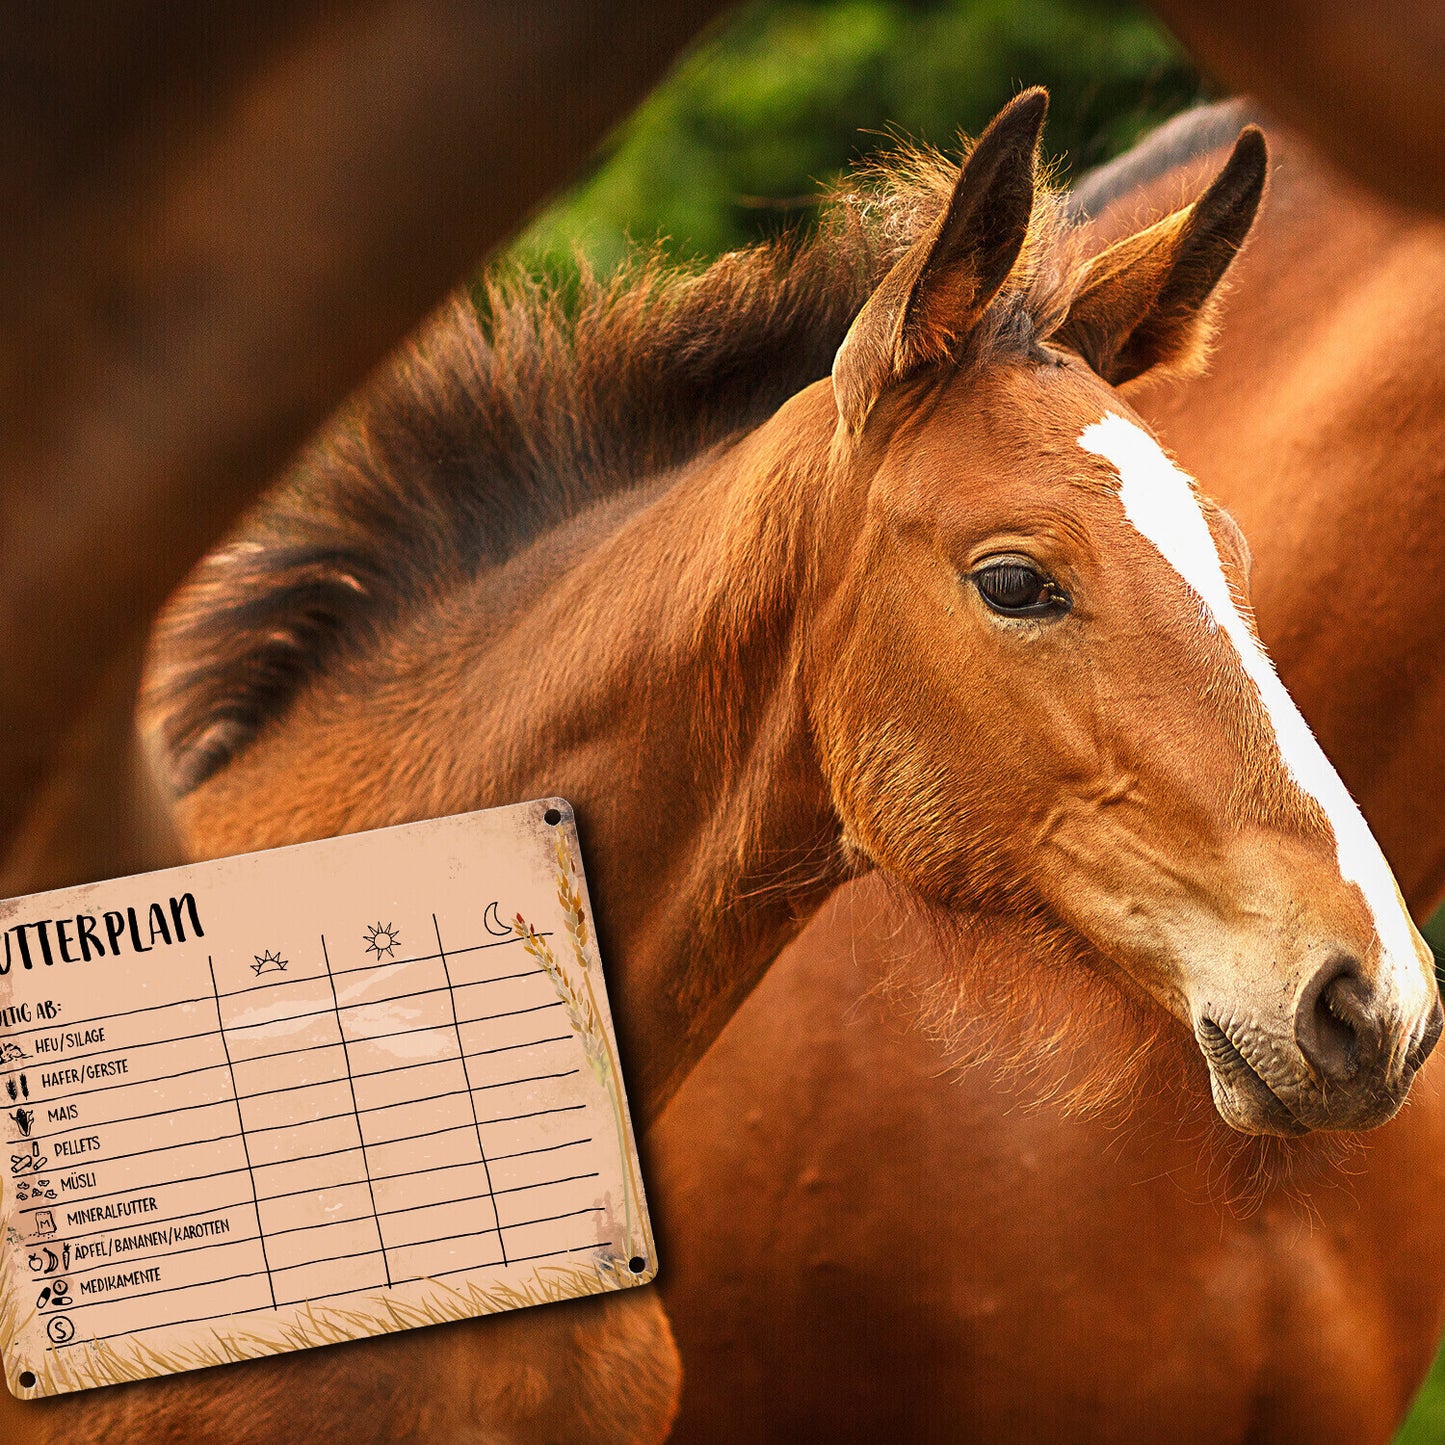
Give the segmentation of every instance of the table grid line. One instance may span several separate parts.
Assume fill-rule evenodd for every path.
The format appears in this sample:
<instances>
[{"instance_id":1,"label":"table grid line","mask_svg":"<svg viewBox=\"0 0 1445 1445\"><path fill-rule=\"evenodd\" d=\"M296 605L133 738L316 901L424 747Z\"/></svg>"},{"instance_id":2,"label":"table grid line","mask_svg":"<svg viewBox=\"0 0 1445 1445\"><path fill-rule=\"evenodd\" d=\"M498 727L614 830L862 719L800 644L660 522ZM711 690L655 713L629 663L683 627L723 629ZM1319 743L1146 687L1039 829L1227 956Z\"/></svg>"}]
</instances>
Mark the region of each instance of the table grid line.
<instances>
[{"instance_id":1,"label":"table grid line","mask_svg":"<svg viewBox=\"0 0 1445 1445\"><path fill-rule=\"evenodd\" d=\"M475 1091L514 1086L575 1075L580 1070L573 1069L554 1073L503 1081L383 1104L263 1126L252 1126L244 1130L248 1136L330 1122L358 1115L384 1112L388 1110L464 1096ZM81 1161L86 1167L115 1162L202 1144L219 1143L239 1138L240 1134L228 1135L183 1141L117 1155L88 1157ZM105 1123L80 1126L86 1128L114 1127L145 1119L203 1108L221 1107L233 1102L222 1099ZM316 1083L263 1092L271 1094L322 1086ZM439 1063L462 1062L465 1073L465 1060L447 1059L430 1062ZM237 1095L237 1100L247 1100L264 1095ZM339 1086L343 1080L322 1081L327 1086ZM261 1161L259 1167L267 1167L271 1164L290 1161ZM38 1141L55 1135L31 1136ZM376 1146L395 1141L373 1141ZM430 1067L431 1063L409 1067ZM75 1128L61 1133L76 1133Z\"/></svg>"},{"instance_id":2,"label":"table grid line","mask_svg":"<svg viewBox=\"0 0 1445 1445\"><path fill-rule=\"evenodd\" d=\"M274 1295L273 1275L345 1260L365 1258L392 1250L398 1251L421 1248L497 1233L501 1241L501 1226L494 1230L472 1231L434 1237L388 1246L384 1244L366 1249L301 1261L287 1265L268 1266L262 1271L251 1271L235 1275L117 1296L114 1301L86 1300L86 1304L106 1303L143 1298L247 1278L255 1278L265 1272ZM126 1260L125 1265L144 1262L149 1259L173 1257L210 1248L231 1248L247 1244L262 1243L264 1259L264 1235L172 1251L166 1256L148 1255ZM504 1227L515 1230L601 1211L602 1206L596 1205L579 1209L517 1222ZM73 1274L94 1274L98 1270L117 1269L117 1264L108 1263L91 1269L72 1271ZM388 1287L393 1285L386 1260ZM364 1222L364 1216L343 1223ZM505 1266L507 1262L505 1255L501 1262Z\"/></svg>"},{"instance_id":3,"label":"table grid line","mask_svg":"<svg viewBox=\"0 0 1445 1445\"><path fill-rule=\"evenodd\" d=\"M228 1067L227 1062L223 1061L144 1080L128 1080L87 1089L68 1091L59 1097L68 1102L78 1098L125 1088L139 1088ZM339 1040L333 1043L309 1045L246 1057L236 1057L232 1063L243 1065L342 1047ZM551 1008L563 1006L559 1001L535 1007L459 1021L462 1027ZM339 1080L320 1080L304 1084L288 1086L282 1089L257 1091L239 1096L243 1099L262 1097L268 1094L309 1087L319 1087ZM412 1034L437 1031L445 1025L424 1025L411 1029L398 1031L379 1037L387 1040ZM473 1057L492 1052L499 1052L532 1045L520 1043L498 1049L470 1051L467 1056ZM378 1070L365 1070L354 1074L355 1078L365 1078L396 1071L397 1067ZM37 1095L32 1095L31 1100L37 1107L55 1102L54 1098ZM540 1043L564 1041L567 1035L536 1042ZM422 1065L402 1065L401 1069ZM106 1123L114 1123L119 1121L102 1121ZM7 1141L18 1143L28 1141Z\"/></svg>"},{"instance_id":4,"label":"table grid line","mask_svg":"<svg viewBox=\"0 0 1445 1445\"><path fill-rule=\"evenodd\" d=\"M322 975L315 975L273 981L252 985L240 990L216 991L210 994L79 1019L64 1020L63 1030L74 1030L140 1014L210 1002L215 998L241 997L254 992L258 989L293 982L319 981ZM416 958L393 960L371 965L361 965L341 971L341 977L418 962L433 961L437 955L423 955ZM492 943L475 945L450 950L452 956L520 943L520 938L505 938ZM41 1036L55 1030L42 1027L34 1027L22 1030L13 1030L5 1037L18 1038L27 1035ZM552 936L551 931L541 931L536 936L546 938ZM476 980L480 983L498 980Z\"/></svg>"},{"instance_id":5,"label":"table grid line","mask_svg":"<svg viewBox=\"0 0 1445 1445\"><path fill-rule=\"evenodd\" d=\"M369 1008L445 992L452 992L452 985L446 985L423 989L412 990L396 995L390 995L343 1004L336 1003L336 1012ZM250 1030L316 1017L315 1009L292 1015L277 1016L250 1023L231 1025L231 1031ZM485 986L491 984L539 976L534 967L517 973L470 981L455 985L457 989ZM315 976L287 982L323 982L325 976ZM118 1052L123 1050L118 1049L99 1052Z\"/></svg>"},{"instance_id":6,"label":"table grid line","mask_svg":"<svg viewBox=\"0 0 1445 1445\"><path fill-rule=\"evenodd\" d=\"M332 997L338 1031L341 1042L357 1131L361 1147L362 1162L370 1200L388 1288L392 1283L389 1262L386 1257L385 1244L376 1210L375 1197L371 1182L365 1139L357 1107L344 1030L341 1020L340 1008L331 971L324 933L321 937L321 945Z\"/></svg>"},{"instance_id":7,"label":"table grid line","mask_svg":"<svg viewBox=\"0 0 1445 1445\"><path fill-rule=\"evenodd\" d=\"M437 960L438 955L420 955L415 957L391 960L369 965L359 965L340 970L337 976L344 979L354 974ZM321 975L310 975L269 981L250 985L246 988L223 993L222 997L240 997L268 987L283 986L289 983L320 980ZM497 939L494 943L474 945L450 950L452 956L516 944L522 941L519 937ZM553 936L551 930L536 934L542 938ZM479 980L486 983L493 980Z\"/></svg>"},{"instance_id":8,"label":"table grid line","mask_svg":"<svg viewBox=\"0 0 1445 1445\"><path fill-rule=\"evenodd\" d=\"M233 1101L223 1098L153 1111L116 1120L106 1120L71 1124L68 1128L56 1130L41 1134L32 1133L23 1140L6 1140L6 1145L13 1145L23 1142L41 1142L86 1130L129 1124L152 1118L167 1117L180 1113L205 1108L225 1107ZM213 1067L223 1068L224 1064Z\"/></svg>"},{"instance_id":9,"label":"table grid line","mask_svg":"<svg viewBox=\"0 0 1445 1445\"><path fill-rule=\"evenodd\" d=\"M449 969L435 911L431 915L438 947L438 954L443 970L457 1044L459 1061L463 1070L466 1091L479 1152L487 1184L487 1191L493 1210L495 1227L502 1256L503 1267L507 1265L506 1246L495 1196L494 1188L476 1108L475 1090L471 1080L456 1007L455 996L452 989Z\"/></svg>"},{"instance_id":10,"label":"table grid line","mask_svg":"<svg viewBox=\"0 0 1445 1445\"><path fill-rule=\"evenodd\" d=\"M283 1236L349 1224L364 1223L367 1215L363 1213L345 1218L277 1229L266 1229L263 1233L219 1240L179 1249L170 1248L150 1254L126 1255L123 1260L108 1259L102 1263L70 1269L68 1273L73 1277L156 1259L165 1259L208 1249L220 1249L255 1243L265 1244L266 1239L275 1240ZM399 1215L487 1200L493 1203L497 1223L493 1230L471 1231L464 1235L448 1236L401 1245L386 1245L389 1250L410 1248L447 1239L497 1232L502 1243L502 1230L520 1228L557 1218L573 1217L569 1215L554 1216L502 1226L495 1205L494 1194L489 1185L488 1191L484 1193L376 1211L376 1218L391 1218ZM495 1191L496 1195L525 1192L599 1176L596 1171L541 1181ZM195 1218L201 1215L217 1216L226 1214L229 1210L244 1207L246 1200L211 1210L199 1210L167 1220L146 1220L140 1229L156 1228L160 1223L173 1223L177 1219ZM475 1163L469 1163L464 1167L476 1167ZM283 1269L300 1266L279 1266ZM313 1264L326 1261L306 1261ZM507 1263L504 1250L503 1264ZM572 1213L592 1212L580 1210ZM358 1187L353 1184L341 1187Z\"/></svg>"},{"instance_id":11,"label":"table grid line","mask_svg":"<svg viewBox=\"0 0 1445 1445\"><path fill-rule=\"evenodd\" d=\"M455 982L450 973L449 957L512 944L522 940L509 938L462 948L448 949L441 938L438 915L433 911L431 919L437 944L437 953L404 959L380 961L374 965L364 965L339 971L331 966L326 936L320 934L320 946L325 971L323 975L304 977L296 976L269 980L236 990L220 991L213 955L207 955L207 965L212 986L212 995L137 1008L81 1020L66 1020L66 1029L79 1029L86 1026L175 1008L190 1008L209 1001L215 1006L217 1038L222 1047L223 1061L146 1079L131 1078L86 1089L65 1092L51 1097L36 1096L33 1101L38 1107L64 1100L67 1103L76 1098L121 1088L145 1088L187 1077L203 1075L213 1070L225 1069L232 1097L179 1105L170 1109L156 1109L144 1113L95 1122L77 1123L71 1128L55 1130L42 1135L28 1136L21 1143L49 1141L90 1130L119 1127L163 1117L211 1108L234 1107L236 1114L238 1133L166 1144L110 1156L83 1156L70 1161L57 1159L52 1166L73 1174L75 1170L107 1165L194 1146L207 1147L239 1140L242 1144L244 1164L234 1168L218 1170L181 1180L163 1180L158 1184L143 1181L112 1190L82 1197L34 1204L18 1212L28 1214L45 1209L66 1210L73 1214L88 1204L108 1200L121 1200L114 1208L126 1212L145 1205L139 1198L127 1200L125 1196L139 1196L148 1190L155 1191L174 1185L185 1185L244 1174L249 1185L250 1200L244 1198L211 1208L205 1207L163 1217L148 1219L143 1216L123 1219L101 1228L95 1228L73 1235L66 1233L67 1247L71 1240L103 1239L110 1236L104 1247L113 1248L117 1238L124 1244L126 1235L132 1236L135 1243L150 1243L144 1237L148 1230L157 1230L163 1225L173 1226L183 1221L204 1219L208 1224L195 1226L199 1230L208 1227L220 1230L223 1222L227 1228L233 1211L243 1210L246 1203L251 1203L256 1235L240 1237L210 1237L203 1243L190 1244L177 1248L166 1247L150 1252L100 1260L89 1265L77 1265L67 1271L88 1279L115 1271L116 1278L111 1285L123 1282L125 1272L134 1266L163 1264L168 1260L205 1251L240 1248L256 1244L263 1262L263 1270L212 1278L203 1278L184 1284L166 1284L159 1288L132 1293L122 1289L113 1295L76 1302L87 1306L100 1306L201 1289L241 1280L265 1277L273 1311L316 1300L365 1294L368 1290L382 1288L382 1284L354 1286L321 1295L305 1296L299 1299L278 1298L276 1275L286 1276L300 1270L352 1260L362 1260L378 1254L383 1267L386 1288L467 1273L475 1270L497 1266L504 1268L550 1258L557 1258L584 1250L608 1250L614 1246L615 1241L590 1240L585 1243L518 1257L509 1256L505 1235L508 1230L519 1230L603 1212L606 1205L596 1204L503 1225L500 1218L499 1196L542 1190L601 1177L598 1170L539 1180L532 1183L508 1186L498 1189L492 1174L492 1163L581 1147L592 1142L592 1135L489 1157L482 1131L486 1128L584 1110L588 1107L586 1102L537 1109L482 1120L475 1098L478 1092L507 1088L572 1077L582 1072L579 1067L514 1079L503 1079L477 1084L472 1081L469 1061L488 1055L567 1042L573 1035L566 1034L467 1051L462 1031L464 1026L473 1027L564 1006L560 999L533 1006L507 1010L462 1020L457 999L457 990L490 984L543 976L537 968L493 977ZM421 1060L358 1072L353 1071L350 1061L350 1047L358 1044L385 1043L404 1034L436 1033L445 1030L445 1021L366 1037L347 1039L343 1014L368 1007L389 1005L443 993L447 995L453 1034L458 1052L456 1056ZM365 1183L370 1208L369 1213L377 1241L376 1246L313 1259L303 1259L295 1263L273 1265L269 1257L268 1242L287 1235L295 1235L315 1230L339 1228L364 1224L369 1214L364 1212L341 1219L326 1219L311 1223L270 1230L264 1226L259 1209L260 1202L272 1202L312 1195L323 1197L346 1188L353 1188ZM463 1131L475 1134L479 1155L477 1160L372 1176L370 1169L370 1152L375 1148L404 1144ZM222 999L244 998L261 989L306 982L318 983L324 978L327 983L331 998L330 1010L322 1006L307 1012L227 1026L224 1019ZM460 1090L453 1089L430 1095L395 1100L389 1103L368 1105L364 1111L359 1105L354 1082L359 1078L366 1078L446 1064L458 1061L462 1066L465 1088ZM321 1054L339 1047L343 1054L344 1078L323 1079L259 1090L245 1095L240 1094L237 1075L238 1066L311 1053ZM359 1140L355 1145L287 1158L258 1162L249 1154L250 1135L300 1128L308 1124L334 1123L346 1119L353 1120ZM471 1122L378 1141L367 1141L362 1121L362 1114L378 1114L412 1104L423 1104L441 1101L466 1096L471 1116ZM351 1110L252 1128L246 1127L242 1105L247 1101L342 1084L346 1083L351 1103ZM380 1209L375 1191L375 1183L412 1179L418 1175L452 1171L467 1168L475 1168L479 1162L482 1166L486 1187L486 1193L465 1194L458 1198L443 1198L416 1204L405 1204L386 1210ZM475 1205L486 1199L492 1208L494 1223L490 1228L471 1228L464 1232L426 1238L393 1245L387 1245L381 1219L411 1214L418 1215L426 1211L446 1209L453 1205ZM480 1262L467 1266L398 1279L393 1276L391 1256L396 1250L419 1250L473 1238L480 1239L495 1232L501 1258ZM441 962L445 981L443 986L411 990L398 994L349 1002L344 1005L340 1003L338 978L343 981L352 973L370 972L384 968L392 970L414 964L423 964L429 962ZM332 1158L342 1158L352 1154L360 1155L363 1178L359 1180L349 1178L336 1183L291 1190L260 1196L257 1170L283 1167L292 1164L302 1165L314 1161ZM329 1015L335 1022L338 1032L338 1041L321 1044L310 1044L247 1057L231 1055L230 1048L231 1036L238 1033L242 1035L271 1026L282 1028L292 1022L302 1023L309 1020L318 1020ZM86 1059L120 1055L163 1044L174 1044L209 1038L209 1031L183 1035L176 1038L142 1040L136 1043L103 1048L74 1055L36 1063L40 1069L57 1068ZM207 1314L192 1320L161 1320L154 1324L117 1331L117 1335L127 1335L219 1318L217 1314ZM555 1198L555 1205L575 1202L580 1191L570 1190ZM264 1311L268 1306L259 1305L253 1308L224 1312L226 1316ZM353 1207L359 1203L358 1199L354 1201L338 1201L334 1208ZM37 1029L29 1031L39 1038L54 1030ZM550 1229L548 1233L554 1240L563 1231ZM482 1181L458 1181L462 1188ZM467 1219L476 1211L468 1211L459 1216L461 1220ZM414 1191L404 1191L399 1197L415 1197ZM152 1278L163 1280L171 1276L152 1273ZM172 1237L167 1229L159 1234L162 1239ZM423 1228L434 1221L417 1219ZM387 1050L393 1058L397 1057L397 1050ZM372 1267L366 1266L362 1272L369 1275ZM109 1339L117 1336L98 1336L91 1338ZM535 1091L527 1102L537 1100ZM352 1166L347 1165L343 1172L351 1172ZM151 1199L149 1207L155 1208L155 1199ZM90 1182L77 1176L77 1182ZM189 1238L197 1238L196 1233L190 1233ZM86 1343L81 1338L72 1343ZM377 981L384 987L387 981ZM420 1010L413 1010L414 1018ZM93 1248L101 1249L98 1242ZM542 937L551 936L545 932ZM324 1249L324 1242L318 1241Z\"/></svg>"},{"instance_id":12,"label":"table grid line","mask_svg":"<svg viewBox=\"0 0 1445 1445\"><path fill-rule=\"evenodd\" d=\"M256 1180L250 1165L249 1151L244 1136L244 1122L232 1070L231 1079L237 1116L246 1163L246 1167L251 1186L256 1223L261 1245L261 1250L273 1306L275 1308L275 1289L264 1241L264 1233L259 1212L259 1201L256 1196ZM229 1070L230 1066L229 1052L225 1037L224 1023L212 957L208 955L207 963L216 996L215 1001L218 1031Z\"/></svg>"},{"instance_id":13,"label":"table grid line","mask_svg":"<svg viewBox=\"0 0 1445 1445\"><path fill-rule=\"evenodd\" d=\"M103 1341L123 1334L127 1336L180 1325L209 1322L215 1319L216 1315L205 1315L190 1319L164 1322L118 1332L114 1335L80 1337L51 1347L56 1350ZM318 1302L365 1292L365 1287L285 1300L274 1306L259 1306L232 1312L236 1315L262 1312L268 1308L277 1309ZM583 1250L599 1250L615 1248L616 1240L590 1241L578 1245L512 1260L513 1264L523 1263L577 1253ZM486 1267L483 1263L451 1270L415 1276L399 1282L403 1284L427 1282Z\"/></svg>"},{"instance_id":14,"label":"table grid line","mask_svg":"<svg viewBox=\"0 0 1445 1445\"><path fill-rule=\"evenodd\" d=\"M298 1156L294 1158L261 1163L250 1166L259 1169L275 1168L355 1152L363 1146L358 1144L339 1149ZM505 1116L481 1121L482 1127L488 1127L494 1124L513 1122L528 1118L540 1117L554 1113L570 1112L585 1108L585 1104L559 1106L519 1115ZM148 1187L144 1185L129 1185L125 1187L75 1199L69 1199L64 1202L64 1207L74 1207L119 1194L131 1194ZM409 1142L421 1138L431 1138L441 1134L472 1129L470 1123L441 1130L434 1130L377 1142L373 1147L379 1148L391 1144ZM243 1171L242 1167L194 1176L182 1181L169 1181L173 1183L192 1183ZM17 1212L26 1213L55 1207L54 1202L41 1205L25 1206ZM263 1202L269 1198L282 1198L301 1191L286 1191L274 1196L259 1196ZM384 1179L408 1177L412 1170L398 1174L378 1177ZM331 1188L344 1186L325 1186Z\"/></svg>"}]
</instances>

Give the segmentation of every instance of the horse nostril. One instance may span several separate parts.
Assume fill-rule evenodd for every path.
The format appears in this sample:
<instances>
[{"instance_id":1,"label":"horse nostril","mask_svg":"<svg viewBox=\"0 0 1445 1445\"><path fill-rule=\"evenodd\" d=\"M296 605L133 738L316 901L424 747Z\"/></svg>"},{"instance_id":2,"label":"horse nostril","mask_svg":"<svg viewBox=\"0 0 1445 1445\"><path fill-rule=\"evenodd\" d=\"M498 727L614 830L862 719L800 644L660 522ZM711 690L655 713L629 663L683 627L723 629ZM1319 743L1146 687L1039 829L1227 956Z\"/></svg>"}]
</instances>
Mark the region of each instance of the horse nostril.
<instances>
[{"instance_id":1,"label":"horse nostril","mask_svg":"<svg viewBox=\"0 0 1445 1445\"><path fill-rule=\"evenodd\" d=\"M1298 1046L1321 1083L1342 1083L1353 1077L1362 1065L1372 1062L1378 1054L1382 1031L1370 1007L1371 988L1363 979L1358 960L1346 955L1336 955L1309 981L1301 997L1294 1026Z\"/></svg>"}]
</instances>

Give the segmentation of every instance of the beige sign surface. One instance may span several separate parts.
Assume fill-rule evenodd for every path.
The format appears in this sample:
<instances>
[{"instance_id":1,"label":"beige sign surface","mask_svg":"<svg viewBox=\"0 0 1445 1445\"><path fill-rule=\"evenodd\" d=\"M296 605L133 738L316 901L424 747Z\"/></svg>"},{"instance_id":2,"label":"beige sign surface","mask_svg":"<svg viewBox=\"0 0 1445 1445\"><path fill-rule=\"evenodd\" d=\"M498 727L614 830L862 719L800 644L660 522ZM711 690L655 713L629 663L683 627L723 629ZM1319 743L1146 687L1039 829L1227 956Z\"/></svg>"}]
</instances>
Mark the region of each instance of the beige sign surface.
<instances>
[{"instance_id":1,"label":"beige sign surface","mask_svg":"<svg viewBox=\"0 0 1445 1445\"><path fill-rule=\"evenodd\" d=\"M0 1120L6 1141L0 1179L0 1349L10 1392L28 1399L646 1283L656 1262L570 807L560 800L542 800L10 900L0 905Z\"/></svg>"}]
</instances>

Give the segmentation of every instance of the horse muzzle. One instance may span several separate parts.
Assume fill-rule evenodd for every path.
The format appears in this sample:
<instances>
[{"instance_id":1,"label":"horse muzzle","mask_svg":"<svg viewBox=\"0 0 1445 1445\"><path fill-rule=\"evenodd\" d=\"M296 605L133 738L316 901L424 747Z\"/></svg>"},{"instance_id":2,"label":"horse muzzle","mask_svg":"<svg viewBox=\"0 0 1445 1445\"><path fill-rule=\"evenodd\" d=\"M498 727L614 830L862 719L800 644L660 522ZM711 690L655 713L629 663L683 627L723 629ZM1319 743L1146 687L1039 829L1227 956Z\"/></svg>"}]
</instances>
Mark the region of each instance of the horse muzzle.
<instances>
[{"instance_id":1,"label":"horse muzzle","mask_svg":"<svg viewBox=\"0 0 1445 1445\"><path fill-rule=\"evenodd\" d=\"M1215 1105L1226 1122L1243 1133L1295 1136L1316 1130L1365 1131L1385 1123L1401 1108L1415 1075L1439 1040L1444 1019L1438 990L1431 988L1425 1006L1406 1016L1389 991L1367 980L1353 958L1335 957L1305 983L1291 1017L1265 1019L1244 1008L1204 1008L1195 1019L1195 1036L1209 1067Z\"/></svg>"}]
</instances>

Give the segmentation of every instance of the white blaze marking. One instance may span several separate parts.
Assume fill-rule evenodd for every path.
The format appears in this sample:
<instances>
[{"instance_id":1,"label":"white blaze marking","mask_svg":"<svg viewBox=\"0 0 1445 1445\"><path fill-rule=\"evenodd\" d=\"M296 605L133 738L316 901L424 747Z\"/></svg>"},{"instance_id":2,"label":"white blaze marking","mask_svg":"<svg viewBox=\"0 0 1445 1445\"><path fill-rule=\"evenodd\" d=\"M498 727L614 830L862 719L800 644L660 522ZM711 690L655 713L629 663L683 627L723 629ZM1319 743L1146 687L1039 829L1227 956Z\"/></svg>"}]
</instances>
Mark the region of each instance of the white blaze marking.
<instances>
[{"instance_id":1,"label":"white blaze marking","mask_svg":"<svg viewBox=\"0 0 1445 1445\"><path fill-rule=\"evenodd\" d=\"M1284 768L1303 791L1318 802L1332 827L1342 879L1358 886L1370 909L1383 948L1382 973L1393 972L1400 1003L1409 1009L1423 1004L1425 982L1416 951L1416 934L1391 871L1365 820L1233 601L1216 546L1188 476L1172 463L1151 436L1124 418L1112 413L1085 428L1077 440L1083 449L1110 462L1121 477L1119 494L1127 519L1160 553L1201 600L1212 622L1229 637L1272 725Z\"/></svg>"}]
</instances>

